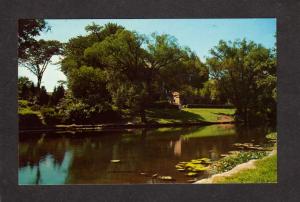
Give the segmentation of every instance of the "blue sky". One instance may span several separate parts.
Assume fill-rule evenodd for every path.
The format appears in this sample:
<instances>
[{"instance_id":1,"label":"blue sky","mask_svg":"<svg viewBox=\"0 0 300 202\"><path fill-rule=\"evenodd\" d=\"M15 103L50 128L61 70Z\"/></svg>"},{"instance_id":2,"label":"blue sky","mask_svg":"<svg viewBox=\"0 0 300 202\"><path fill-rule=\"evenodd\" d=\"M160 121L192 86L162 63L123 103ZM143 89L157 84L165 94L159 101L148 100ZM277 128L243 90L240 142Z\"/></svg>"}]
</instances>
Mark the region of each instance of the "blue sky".
<instances>
[{"instance_id":1,"label":"blue sky","mask_svg":"<svg viewBox=\"0 0 300 202\"><path fill-rule=\"evenodd\" d=\"M100 19L84 20L80 19L66 20L46 20L51 27L51 31L41 34L38 38L42 38L48 40L58 40L62 42L67 42L70 38L86 34L85 30L85 26L94 22L99 25L103 25L109 22L117 23L123 26L129 30L137 31L139 33L149 35L154 32L160 34L165 33L176 37L180 45L190 47L200 58L204 63L205 57L209 56L209 50L215 46L221 39L226 41L245 38L261 44L268 48L273 47L275 43L276 25L276 19L272 18L263 18L257 19L253 18L251 19ZM44 85L48 91L52 91L58 80L67 80L57 65L49 65L44 74L42 85ZM36 83L36 78L28 71L23 68L19 68L19 76L27 76ZM57 61L59 57L54 57L52 61Z\"/></svg>"}]
</instances>

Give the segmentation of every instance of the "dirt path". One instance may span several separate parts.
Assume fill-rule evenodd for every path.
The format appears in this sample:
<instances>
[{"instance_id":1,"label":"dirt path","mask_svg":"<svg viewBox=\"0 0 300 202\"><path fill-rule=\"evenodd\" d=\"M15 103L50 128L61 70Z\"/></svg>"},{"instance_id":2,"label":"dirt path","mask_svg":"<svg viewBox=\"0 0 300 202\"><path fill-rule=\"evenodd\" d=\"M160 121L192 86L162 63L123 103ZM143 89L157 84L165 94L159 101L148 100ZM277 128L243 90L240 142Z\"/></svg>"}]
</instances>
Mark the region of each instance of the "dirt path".
<instances>
[{"instance_id":1,"label":"dirt path","mask_svg":"<svg viewBox=\"0 0 300 202\"><path fill-rule=\"evenodd\" d=\"M219 122L227 122L234 121L233 117L232 116L222 115L217 118Z\"/></svg>"}]
</instances>

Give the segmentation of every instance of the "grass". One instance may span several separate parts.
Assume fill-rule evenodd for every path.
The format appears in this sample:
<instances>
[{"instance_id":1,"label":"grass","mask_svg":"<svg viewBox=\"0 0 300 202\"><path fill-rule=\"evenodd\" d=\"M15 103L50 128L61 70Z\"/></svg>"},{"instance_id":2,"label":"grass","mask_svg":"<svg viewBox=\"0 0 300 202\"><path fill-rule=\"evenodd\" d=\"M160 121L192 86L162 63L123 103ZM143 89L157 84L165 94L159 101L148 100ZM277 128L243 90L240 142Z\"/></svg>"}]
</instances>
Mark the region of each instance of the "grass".
<instances>
[{"instance_id":1,"label":"grass","mask_svg":"<svg viewBox=\"0 0 300 202\"><path fill-rule=\"evenodd\" d=\"M229 109L209 108L186 108L182 110L170 109L155 109L147 110L147 114L148 120L154 121L160 123L179 123L200 122L220 122L222 121L222 117L227 117L228 122L229 121L233 120L232 116L235 112L235 109Z\"/></svg>"},{"instance_id":2,"label":"grass","mask_svg":"<svg viewBox=\"0 0 300 202\"><path fill-rule=\"evenodd\" d=\"M230 176L218 178L213 182L216 183L277 183L277 152L275 152L275 153L270 156L260 159L258 159L255 163L255 168L253 169L242 170L237 173ZM267 139L277 140L277 134L278 133L274 132L266 135ZM273 147L275 151L277 150L277 145L275 142L274 147Z\"/></svg>"},{"instance_id":3,"label":"grass","mask_svg":"<svg viewBox=\"0 0 300 202\"><path fill-rule=\"evenodd\" d=\"M217 180L215 183L276 183L277 181L277 154L270 156L263 159L257 160L255 163L256 168L255 169L251 169L240 171L240 172L229 177L225 177Z\"/></svg>"},{"instance_id":4,"label":"grass","mask_svg":"<svg viewBox=\"0 0 300 202\"><path fill-rule=\"evenodd\" d=\"M33 114L40 115L40 112L38 111L31 110L33 109L29 106L29 102L26 100L18 100L18 105L19 103L18 110L18 114L22 115Z\"/></svg>"}]
</instances>

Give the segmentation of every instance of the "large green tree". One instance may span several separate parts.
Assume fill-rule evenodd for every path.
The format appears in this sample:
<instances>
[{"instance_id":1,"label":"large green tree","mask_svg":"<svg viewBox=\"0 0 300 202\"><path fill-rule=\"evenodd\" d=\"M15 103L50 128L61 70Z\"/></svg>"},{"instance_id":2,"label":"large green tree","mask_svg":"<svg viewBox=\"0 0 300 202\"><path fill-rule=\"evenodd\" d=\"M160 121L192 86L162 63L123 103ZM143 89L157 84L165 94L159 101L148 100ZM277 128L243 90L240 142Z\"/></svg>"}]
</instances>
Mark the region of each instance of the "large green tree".
<instances>
[{"instance_id":1,"label":"large green tree","mask_svg":"<svg viewBox=\"0 0 300 202\"><path fill-rule=\"evenodd\" d=\"M228 97L230 101L237 109L236 115L238 119L243 121L246 123L252 123L256 121L275 119L274 115L274 111L276 111L276 101L274 92L276 91L276 56L271 50L264 47L251 41L249 42L245 40L237 40L233 42L220 41L218 45L211 50L211 57L206 61L210 69L211 76L218 81L219 87Z\"/></svg>"},{"instance_id":2,"label":"large green tree","mask_svg":"<svg viewBox=\"0 0 300 202\"><path fill-rule=\"evenodd\" d=\"M145 69L145 60L146 54L145 50L141 47L145 39L136 33L124 30L120 30L115 34L107 37L102 41L85 50L85 57L89 60L96 61L99 67L105 70L106 75L107 87L112 98L113 103L120 108L128 107L134 112L139 112L141 116L142 121L145 121L145 107L147 96L145 81L147 74L147 69Z\"/></svg>"},{"instance_id":3,"label":"large green tree","mask_svg":"<svg viewBox=\"0 0 300 202\"><path fill-rule=\"evenodd\" d=\"M40 19L20 19L18 22L18 57L21 58L27 57L26 56L26 52L36 41L34 38L34 37L39 35L41 31L46 31L50 30L50 28L45 21L46 20Z\"/></svg>"},{"instance_id":4,"label":"large green tree","mask_svg":"<svg viewBox=\"0 0 300 202\"><path fill-rule=\"evenodd\" d=\"M42 78L44 73L53 56L61 54L61 50L62 46L60 42L55 40L51 40L47 41L41 39L41 40L34 42L30 48L26 51L26 55L22 58L20 58L20 63L26 68L33 74L37 77L37 89L40 90Z\"/></svg>"},{"instance_id":5,"label":"large green tree","mask_svg":"<svg viewBox=\"0 0 300 202\"><path fill-rule=\"evenodd\" d=\"M135 114L140 114L141 120L146 123L145 109L155 101L167 97L173 90L185 89L184 86L190 85L195 88L200 88L202 83L207 80L208 76L207 70L196 55L187 48L179 46L175 38L165 34L161 35L153 34L149 37L127 30L120 26L110 23L102 27L93 23L85 28L89 34L85 36L80 36L72 39L65 45L64 52L64 58L62 62L62 69L68 79L68 84L70 89L75 97L82 100L86 103L92 99L99 103L109 102L120 109L128 108ZM177 77L172 76L172 72L179 72ZM95 90L92 92L91 85Z\"/></svg>"}]
</instances>

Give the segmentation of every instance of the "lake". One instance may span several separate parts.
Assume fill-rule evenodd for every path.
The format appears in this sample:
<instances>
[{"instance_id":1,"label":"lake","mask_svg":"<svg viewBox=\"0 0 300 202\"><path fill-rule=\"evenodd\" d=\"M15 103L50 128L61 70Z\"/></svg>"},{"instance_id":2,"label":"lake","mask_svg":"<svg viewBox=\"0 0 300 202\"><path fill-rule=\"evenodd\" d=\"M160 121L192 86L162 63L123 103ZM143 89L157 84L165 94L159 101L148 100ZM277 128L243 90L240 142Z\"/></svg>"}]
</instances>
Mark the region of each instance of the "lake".
<instances>
[{"instance_id":1,"label":"lake","mask_svg":"<svg viewBox=\"0 0 300 202\"><path fill-rule=\"evenodd\" d=\"M72 132L40 133L28 134L24 133L20 134L19 143L19 184L125 184L148 183L187 183L192 177L185 176L185 174L176 170L175 165L181 161L189 161L196 158L208 158L214 161L220 159L221 155L237 149L234 143L251 143L258 145L264 146L269 143L265 137L266 129L260 128L242 128L229 124L198 127L167 128L149 129L132 129L124 131L100 132L95 131L91 132ZM152 178L154 174L161 176L172 176L175 181L165 181ZM204 172L196 178L201 179L207 177L207 173ZM111 160L121 160L118 162L111 162Z\"/></svg>"}]
</instances>

